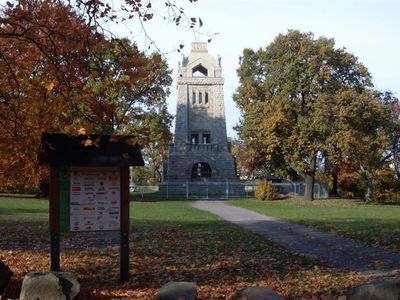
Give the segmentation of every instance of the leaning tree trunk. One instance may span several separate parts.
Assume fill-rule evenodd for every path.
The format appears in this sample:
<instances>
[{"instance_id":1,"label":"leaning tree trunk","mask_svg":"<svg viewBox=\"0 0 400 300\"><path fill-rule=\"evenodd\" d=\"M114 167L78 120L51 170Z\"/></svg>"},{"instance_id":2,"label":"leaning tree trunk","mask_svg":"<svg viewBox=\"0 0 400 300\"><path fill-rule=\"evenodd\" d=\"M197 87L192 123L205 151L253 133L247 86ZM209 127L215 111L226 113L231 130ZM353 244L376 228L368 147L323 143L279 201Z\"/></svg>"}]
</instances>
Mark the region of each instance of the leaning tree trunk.
<instances>
[{"instance_id":1,"label":"leaning tree trunk","mask_svg":"<svg viewBox=\"0 0 400 300\"><path fill-rule=\"evenodd\" d=\"M155 167L154 178L158 177L157 178L158 183L159 182L163 182L162 181L163 176L159 167L157 166Z\"/></svg>"},{"instance_id":2,"label":"leaning tree trunk","mask_svg":"<svg viewBox=\"0 0 400 300\"><path fill-rule=\"evenodd\" d=\"M364 194L364 201L368 203L372 201L373 187L372 180L365 169L361 166L362 176L364 183L364 189L365 187Z\"/></svg>"},{"instance_id":3,"label":"leaning tree trunk","mask_svg":"<svg viewBox=\"0 0 400 300\"><path fill-rule=\"evenodd\" d=\"M371 181L369 180L365 180L365 192L364 196L365 202L369 203L370 202L372 201L372 194L373 190Z\"/></svg>"},{"instance_id":4,"label":"leaning tree trunk","mask_svg":"<svg viewBox=\"0 0 400 300\"><path fill-rule=\"evenodd\" d=\"M314 185L315 181L316 161L316 155L315 155L311 162L311 163L307 171L299 171L292 162L290 165L293 170L294 170L304 179L305 183L305 188L304 199L310 201L314 200Z\"/></svg>"}]
</instances>

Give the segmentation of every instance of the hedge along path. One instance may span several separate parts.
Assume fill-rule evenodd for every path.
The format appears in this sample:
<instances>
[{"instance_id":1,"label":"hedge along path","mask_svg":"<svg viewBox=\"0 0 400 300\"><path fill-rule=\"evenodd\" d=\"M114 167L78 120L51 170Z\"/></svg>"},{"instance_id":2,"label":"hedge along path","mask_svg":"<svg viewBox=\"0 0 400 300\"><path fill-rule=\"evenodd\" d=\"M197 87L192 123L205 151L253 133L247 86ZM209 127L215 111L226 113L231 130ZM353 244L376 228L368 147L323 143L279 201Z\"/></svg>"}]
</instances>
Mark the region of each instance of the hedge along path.
<instances>
[{"instance_id":1,"label":"hedge along path","mask_svg":"<svg viewBox=\"0 0 400 300\"><path fill-rule=\"evenodd\" d=\"M373 274L388 269L393 270L400 269L400 256L382 249L363 245L348 239L340 237L334 234L320 231L296 224L287 222L249 210L229 205L221 201L197 201L192 203L193 207L210 212L228 221L260 235L295 252L295 253L318 260L330 266L360 272L364 274Z\"/></svg>"}]
</instances>

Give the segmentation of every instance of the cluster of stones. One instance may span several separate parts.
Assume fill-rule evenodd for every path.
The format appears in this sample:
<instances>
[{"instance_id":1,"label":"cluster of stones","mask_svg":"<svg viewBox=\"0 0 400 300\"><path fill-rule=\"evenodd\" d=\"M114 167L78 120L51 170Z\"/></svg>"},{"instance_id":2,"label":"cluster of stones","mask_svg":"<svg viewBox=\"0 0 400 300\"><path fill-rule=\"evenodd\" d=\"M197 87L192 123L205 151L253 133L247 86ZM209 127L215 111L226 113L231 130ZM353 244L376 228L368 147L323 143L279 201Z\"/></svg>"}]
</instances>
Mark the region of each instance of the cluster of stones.
<instances>
[{"instance_id":1,"label":"cluster of stones","mask_svg":"<svg viewBox=\"0 0 400 300\"><path fill-rule=\"evenodd\" d=\"M348 290L346 300L400 300L400 280L397 281L377 281L355 287ZM170 282L162 287L156 297L157 300L197 300L197 287L195 282ZM236 291L231 298L233 300L284 300L285 298L270 288L255 286L253 287L249 287Z\"/></svg>"},{"instance_id":2,"label":"cluster of stones","mask_svg":"<svg viewBox=\"0 0 400 300\"><path fill-rule=\"evenodd\" d=\"M22 284L20 296L19 300L72 300L76 298L80 291L80 285L73 274L66 272L30 272L25 277ZM395 281L376 281L348 289L346 299L349 300L400 300L400 280ZM161 288L155 298L157 300L197 300L197 285L193 282L169 282ZM235 292L230 299L235 300L282 300L286 298L267 287L252 286L242 289ZM0 298L5 295L7 285L12 275L11 269L0 260Z\"/></svg>"},{"instance_id":3,"label":"cluster of stones","mask_svg":"<svg viewBox=\"0 0 400 300\"><path fill-rule=\"evenodd\" d=\"M197 288L196 283L192 282L170 282L162 287L156 297L156 300L197 300ZM234 295L230 298L233 300L284 300L285 298L277 293L271 289L267 287L259 287L255 286L242 289L234 293Z\"/></svg>"}]
</instances>

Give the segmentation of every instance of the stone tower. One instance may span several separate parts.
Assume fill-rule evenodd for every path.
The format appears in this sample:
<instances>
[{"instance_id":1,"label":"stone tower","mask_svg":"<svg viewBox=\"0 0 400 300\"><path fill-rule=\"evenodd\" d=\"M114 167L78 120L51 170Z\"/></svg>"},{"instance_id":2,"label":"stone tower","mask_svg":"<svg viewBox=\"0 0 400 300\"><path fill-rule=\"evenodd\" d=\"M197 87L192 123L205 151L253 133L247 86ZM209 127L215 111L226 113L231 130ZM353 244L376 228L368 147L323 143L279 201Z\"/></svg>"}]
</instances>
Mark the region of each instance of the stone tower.
<instances>
[{"instance_id":1,"label":"stone tower","mask_svg":"<svg viewBox=\"0 0 400 300\"><path fill-rule=\"evenodd\" d=\"M224 80L221 74L221 60L219 56L217 60L207 51L207 43L195 42L188 57L183 57L182 62L179 63L177 77L177 106L175 130L174 144L170 146L168 160L165 166L165 181L214 181L238 180L235 168L235 161L230 151L227 139L224 105L224 97L223 90Z\"/></svg>"}]
</instances>

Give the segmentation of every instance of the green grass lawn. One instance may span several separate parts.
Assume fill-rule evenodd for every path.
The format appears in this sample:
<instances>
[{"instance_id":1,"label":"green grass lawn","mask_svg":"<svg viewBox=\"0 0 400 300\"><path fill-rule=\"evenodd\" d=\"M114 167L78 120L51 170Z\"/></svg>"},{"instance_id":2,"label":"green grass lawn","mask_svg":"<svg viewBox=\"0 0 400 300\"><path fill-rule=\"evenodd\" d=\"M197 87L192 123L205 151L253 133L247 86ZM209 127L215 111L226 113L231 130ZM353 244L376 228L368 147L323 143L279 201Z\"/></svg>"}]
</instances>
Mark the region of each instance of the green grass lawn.
<instances>
[{"instance_id":1,"label":"green grass lawn","mask_svg":"<svg viewBox=\"0 0 400 300\"><path fill-rule=\"evenodd\" d=\"M294 266L309 266L313 264L310 260L296 256L266 240L235 225L230 224L211 214L191 207L189 202L179 201L164 201L160 202L137 202L131 204L131 211L133 232L136 233L135 247L144 247L142 252L144 256L152 255L156 258L171 255L170 259L166 258L165 263L173 262L173 258L180 258L182 264L191 265L195 262L203 264L201 268L206 270L210 263L219 259L234 262L231 266L227 265L225 268L228 273L233 272L239 277L244 270L249 278L261 279L254 265L256 260L263 265L268 265L270 269L280 274L285 274ZM241 264L241 268L236 268L237 264Z\"/></svg>"},{"instance_id":2,"label":"green grass lawn","mask_svg":"<svg viewBox=\"0 0 400 300\"><path fill-rule=\"evenodd\" d=\"M368 244L387 248L400 253L400 205L392 205L366 204L352 200L338 199L316 200L312 202L306 201L299 199L286 199L288 200L270 201L246 200L233 200L228 203L262 213L263 214L276 217L293 222L315 227L327 231L334 232L342 236L353 238Z\"/></svg>"},{"instance_id":3,"label":"green grass lawn","mask_svg":"<svg viewBox=\"0 0 400 300\"><path fill-rule=\"evenodd\" d=\"M156 292L162 285L170 281L196 281L199 288L199 299L226 299L233 291L249 285L269 286L287 297L296 298L303 297L308 298L334 299L344 293L344 288L354 285L364 280L353 274L326 267L317 262L293 254L261 237L222 220L206 212L194 209L185 201L162 201L158 202L131 202L131 232L130 260L131 280L122 286L118 281L119 247L68 252L61 250L61 268L77 275L82 287L82 298L87 299L153 299ZM17 298L21 281L26 272L34 270L49 270L48 225L48 201L44 200L12 199L0 198L0 259L12 268L15 274L10 289L11 296ZM26 247L10 250L7 246L7 241L36 245L38 240L44 240L42 248L31 249Z\"/></svg>"},{"instance_id":4,"label":"green grass lawn","mask_svg":"<svg viewBox=\"0 0 400 300\"><path fill-rule=\"evenodd\" d=\"M12 216L19 215L17 217L22 219L27 216L31 218L39 219L44 217L47 218L48 216L48 200L31 199L11 198L0 198L0 216L3 220L8 218L12 218Z\"/></svg>"},{"instance_id":5,"label":"green grass lawn","mask_svg":"<svg viewBox=\"0 0 400 300\"><path fill-rule=\"evenodd\" d=\"M27 236L32 237L35 242L41 242L46 241L49 239L47 231L48 231L48 209L49 205L47 200L13 198L4 198L0 197L0 243L11 242L18 242Z\"/></svg>"}]
</instances>

